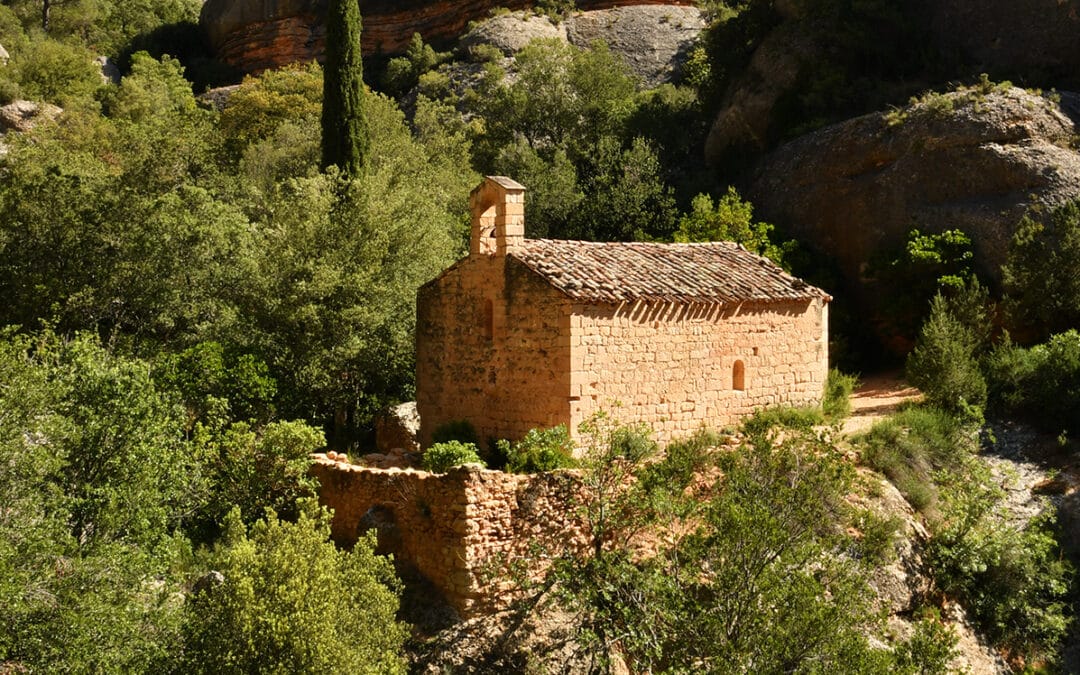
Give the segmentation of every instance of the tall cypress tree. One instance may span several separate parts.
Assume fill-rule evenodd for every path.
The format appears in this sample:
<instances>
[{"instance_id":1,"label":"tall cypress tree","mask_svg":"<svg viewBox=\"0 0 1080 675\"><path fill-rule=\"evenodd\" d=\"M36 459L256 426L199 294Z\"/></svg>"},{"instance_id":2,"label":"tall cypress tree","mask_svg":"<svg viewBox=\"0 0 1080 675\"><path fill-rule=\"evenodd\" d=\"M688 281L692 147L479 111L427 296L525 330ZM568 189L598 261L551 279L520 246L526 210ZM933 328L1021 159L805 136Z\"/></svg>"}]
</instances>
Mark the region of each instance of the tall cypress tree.
<instances>
[{"instance_id":1,"label":"tall cypress tree","mask_svg":"<svg viewBox=\"0 0 1080 675\"><path fill-rule=\"evenodd\" d=\"M368 150L368 131L363 103L363 73L360 43L361 19L358 0L330 0L327 19L326 54L324 70L324 94L322 116L322 166L324 170L335 164L347 177L355 177L360 173Z\"/></svg>"}]
</instances>

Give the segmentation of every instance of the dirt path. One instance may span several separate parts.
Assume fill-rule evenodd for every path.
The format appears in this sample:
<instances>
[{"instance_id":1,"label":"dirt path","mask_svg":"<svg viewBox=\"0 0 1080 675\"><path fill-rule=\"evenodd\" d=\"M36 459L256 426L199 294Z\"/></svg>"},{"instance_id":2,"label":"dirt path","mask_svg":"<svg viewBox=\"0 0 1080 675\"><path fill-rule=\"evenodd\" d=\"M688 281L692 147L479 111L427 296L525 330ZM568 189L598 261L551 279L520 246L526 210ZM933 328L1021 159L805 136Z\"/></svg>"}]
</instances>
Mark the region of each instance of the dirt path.
<instances>
[{"instance_id":1,"label":"dirt path","mask_svg":"<svg viewBox=\"0 0 1080 675\"><path fill-rule=\"evenodd\" d=\"M860 387L853 393L851 398L852 410L851 414L845 421L843 428L844 434L851 435L867 431L875 422L896 412L902 403L917 399L922 395L919 391L905 381L900 370L871 375L863 378Z\"/></svg>"}]
</instances>

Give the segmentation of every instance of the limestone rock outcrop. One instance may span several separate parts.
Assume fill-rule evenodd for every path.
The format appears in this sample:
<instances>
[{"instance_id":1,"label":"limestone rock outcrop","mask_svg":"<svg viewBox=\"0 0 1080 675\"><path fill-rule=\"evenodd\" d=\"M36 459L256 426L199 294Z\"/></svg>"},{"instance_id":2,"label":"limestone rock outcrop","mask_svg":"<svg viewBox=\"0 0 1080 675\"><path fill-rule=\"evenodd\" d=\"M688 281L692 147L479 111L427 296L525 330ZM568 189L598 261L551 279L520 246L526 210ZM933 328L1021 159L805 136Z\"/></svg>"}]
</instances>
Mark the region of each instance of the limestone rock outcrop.
<instances>
[{"instance_id":1,"label":"limestone rock outcrop","mask_svg":"<svg viewBox=\"0 0 1080 675\"><path fill-rule=\"evenodd\" d=\"M63 111L60 107L46 103L40 103L24 100L18 100L0 107L0 133L11 131L22 132L28 131L35 125L43 121L50 121L56 119Z\"/></svg>"},{"instance_id":2,"label":"limestone rock outcrop","mask_svg":"<svg viewBox=\"0 0 1080 675\"><path fill-rule=\"evenodd\" d=\"M511 56L523 48L534 39L548 39L552 38L567 41L567 22L555 23L546 17L527 12L515 12L497 16L478 22L458 41L458 51L465 51L477 45L488 45L497 48L506 56Z\"/></svg>"},{"instance_id":3,"label":"limestone rock outcrop","mask_svg":"<svg viewBox=\"0 0 1080 675\"><path fill-rule=\"evenodd\" d=\"M200 23L218 57L246 72L253 73L290 63L321 58L324 47L326 0L207 0L201 12ZM454 3L443 0L361 0L361 11L363 16L362 49L365 54L402 52L414 33L420 33L425 41L444 46L464 33L469 22L484 19L494 8L525 9L533 6L533 0L460 0ZM583 0L577 4L581 10L605 9L626 5L692 5L691 0Z\"/></svg>"},{"instance_id":4,"label":"limestone rock outcrop","mask_svg":"<svg viewBox=\"0 0 1080 675\"><path fill-rule=\"evenodd\" d=\"M701 11L696 7L645 5L621 7L578 13L566 20L569 42L584 49L596 40L603 40L613 52L622 58L632 73L647 87L653 87L677 77L687 54L705 25Z\"/></svg>"},{"instance_id":5,"label":"limestone rock outcrop","mask_svg":"<svg viewBox=\"0 0 1080 675\"><path fill-rule=\"evenodd\" d=\"M1059 101L1015 88L984 93L971 90L941 95L887 114L869 114L812 133L778 148L761 162L748 192L761 218L786 227L796 237L835 260L860 308L873 314L885 302L862 277L865 265L875 253L901 246L911 228L931 233L960 228L972 237L977 269L996 280L1017 223L1035 203L1053 206L1080 197L1080 154L1074 145L1080 126L1080 95L1061 93Z\"/></svg>"},{"instance_id":6,"label":"limestone rock outcrop","mask_svg":"<svg viewBox=\"0 0 1080 675\"><path fill-rule=\"evenodd\" d=\"M890 87L899 101L923 89L934 88L944 81L964 81L985 72L997 80L1009 79L1040 88L1080 89L1080 4L1074 0L936 0L932 2L913 0L908 8L909 20L916 23L926 49L942 62L937 67L947 69L947 76L938 71L921 74L926 80L919 86L915 73L910 73ZM805 95L806 75L828 67L836 36L843 28L826 23L831 20L806 11L801 0L775 2L776 25L761 38L746 67L732 79L724 93L706 145L706 155L712 163L720 163L727 154L745 149L761 150L775 142L777 118L782 114L785 101ZM880 78L874 85L883 86Z\"/></svg>"}]
</instances>

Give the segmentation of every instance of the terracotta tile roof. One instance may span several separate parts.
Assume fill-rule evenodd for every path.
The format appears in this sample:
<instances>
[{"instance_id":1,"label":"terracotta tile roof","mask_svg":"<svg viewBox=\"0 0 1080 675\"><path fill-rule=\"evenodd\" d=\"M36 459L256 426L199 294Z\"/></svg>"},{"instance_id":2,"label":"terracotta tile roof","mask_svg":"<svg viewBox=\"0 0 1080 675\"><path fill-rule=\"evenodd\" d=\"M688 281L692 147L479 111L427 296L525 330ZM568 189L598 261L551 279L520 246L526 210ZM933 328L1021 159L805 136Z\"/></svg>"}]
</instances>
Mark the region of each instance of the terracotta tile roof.
<instances>
[{"instance_id":1,"label":"terracotta tile roof","mask_svg":"<svg viewBox=\"0 0 1080 675\"><path fill-rule=\"evenodd\" d=\"M604 302L650 301L719 304L746 301L763 301L830 298L825 292L783 271L778 265L731 242L679 244L568 241L564 240L526 239L509 253L568 296L578 300Z\"/></svg>"}]
</instances>

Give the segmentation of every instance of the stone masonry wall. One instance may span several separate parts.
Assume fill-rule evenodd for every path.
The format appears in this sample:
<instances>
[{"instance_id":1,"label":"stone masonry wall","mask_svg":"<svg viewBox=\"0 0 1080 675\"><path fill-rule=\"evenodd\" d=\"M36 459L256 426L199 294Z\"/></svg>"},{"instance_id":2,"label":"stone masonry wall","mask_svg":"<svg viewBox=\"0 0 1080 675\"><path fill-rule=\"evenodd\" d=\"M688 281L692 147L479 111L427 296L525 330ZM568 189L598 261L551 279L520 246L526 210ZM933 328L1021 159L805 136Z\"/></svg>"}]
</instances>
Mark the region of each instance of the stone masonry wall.
<instances>
[{"instance_id":1,"label":"stone masonry wall","mask_svg":"<svg viewBox=\"0 0 1080 675\"><path fill-rule=\"evenodd\" d=\"M648 422L662 443L691 433L704 424L714 428L732 423L763 406L812 404L820 402L827 373L827 305L820 300L797 302L741 305L723 308L703 306L637 304L629 306L577 305L571 318L572 412L574 426L600 408L610 409L616 400L622 404L616 416L623 422ZM736 362L742 362L742 391L736 387Z\"/></svg>"},{"instance_id":2,"label":"stone masonry wall","mask_svg":"<svg viewBox=\"0 0 1080 675\"><path fill-rule=\"evenodd\" d=\"M522 475L485 470L475 466L458 467L444 474L410 470L368 468L328 459L325 455L316 455L311 472L320 480L320 502L334 509L332 536L339 545L352 545L363 530L376 529L380 553L391 553L399 563L411 567L426 577L465 618L503 607L513 598L514 585L508 567L523 555L532 557L531 573L543 574L543 565L536 564L536 545L552 554L584 543L573 505L580 486L574 472Z\"/></svg>"},{"instance_id":3,"label":"stone masonry wall","mask_svg":"<svg viewBox=\"0 0 1080 675\"><path fill-rule=\"evenodd\" d=\"M432 283L421 288L418 298L417 344L417 406L421 417L420 442L423 448L430 444L432 432L447 422L465 419L475 426L482 443L491 438L521 438L530 428L555 426L570 419L570 301L517 261L502 256L470 255Z\"/></svg>"}]
</instances>

